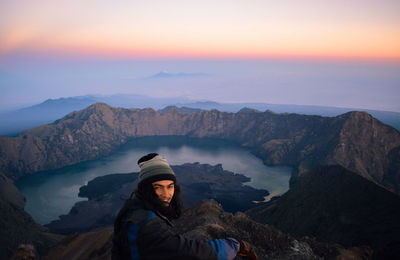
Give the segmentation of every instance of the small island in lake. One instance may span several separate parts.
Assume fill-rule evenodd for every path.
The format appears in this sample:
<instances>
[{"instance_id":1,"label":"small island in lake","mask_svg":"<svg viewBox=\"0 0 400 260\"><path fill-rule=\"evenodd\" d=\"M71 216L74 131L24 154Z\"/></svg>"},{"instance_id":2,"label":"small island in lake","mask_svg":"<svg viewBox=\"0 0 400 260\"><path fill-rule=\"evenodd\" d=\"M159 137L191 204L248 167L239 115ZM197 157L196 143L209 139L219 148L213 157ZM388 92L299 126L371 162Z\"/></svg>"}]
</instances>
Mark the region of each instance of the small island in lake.
<instances>
[{"instance_id":1,"label":"small island in lake","mask_svg":"<svg viewBox=\"0 0 400 260\"><path fill-rule=\"evenodd\" d=\"M240 211L244 211L255 206L257 201L263 201L265 196L269 194L268 190L256 189L244 184L251 179L243 175L224 170L220 164L214 166L206 164L194 163L188 163L177 166L172 166L177 178L178 183L182 189L182 196L186 207L190 207L201 200L206 199L213 199L220 203L226 211L233 212ZM128 198L137 185L138 172L134 173L122 174L111 174L95 178L86 185L81 187L79 197L88 197L88 201L77 202L68 214L60 216L60 219L53 221L47 225L53 232L62 233L66 234L76 232L84 232L112 225L116 216L124 202L123 198Z\"/></svg>"}]
</instances>

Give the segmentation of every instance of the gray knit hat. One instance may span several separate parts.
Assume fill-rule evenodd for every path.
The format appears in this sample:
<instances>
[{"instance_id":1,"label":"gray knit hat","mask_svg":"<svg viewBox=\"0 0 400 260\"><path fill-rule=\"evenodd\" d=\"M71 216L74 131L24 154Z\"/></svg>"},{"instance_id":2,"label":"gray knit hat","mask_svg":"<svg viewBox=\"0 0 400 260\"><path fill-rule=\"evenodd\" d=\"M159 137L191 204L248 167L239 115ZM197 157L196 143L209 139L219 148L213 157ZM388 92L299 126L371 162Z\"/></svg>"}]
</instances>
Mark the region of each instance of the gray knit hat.
<instances>
[{"instance_id":1,"label":"gray knit hat","mask_svg":"<svg viewBox=\"0 0 400 260\"><path fill-rule=\"evenodd\" d=\"M151 159L142 161L144 160L140 159L138 163L140 168L139 179L139 184L150 183L161 180L170 180L177 181L174 173L166 159L157 154L149 154ZM145 158L145 156L141 158Z\"/></svg>"}]
</instances>

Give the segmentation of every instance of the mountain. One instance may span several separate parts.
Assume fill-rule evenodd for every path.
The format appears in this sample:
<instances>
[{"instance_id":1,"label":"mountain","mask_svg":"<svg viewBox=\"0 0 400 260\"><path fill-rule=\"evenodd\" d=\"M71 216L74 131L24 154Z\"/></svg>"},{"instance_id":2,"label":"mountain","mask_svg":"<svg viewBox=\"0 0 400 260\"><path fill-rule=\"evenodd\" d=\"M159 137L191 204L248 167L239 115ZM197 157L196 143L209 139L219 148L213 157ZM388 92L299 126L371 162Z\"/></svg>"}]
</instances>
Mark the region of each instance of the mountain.
<instances>
[{"instance_id":1,"label":"mountain","mask_svg":"<svg viewBox=\"0 0 400 260\"><path fill-rule=\"evenodd\" d=\"M5 113L0 113L0 122L2 123L0 127L0 133L3 135L16 135L22 131L39 125L51 123L55 120L64 116L73 111L82 109L97 102L95 98L90 96L81 96L83 97L66 98L62 98L54 100L53 99L49 99L39 104L32 106Z\"/></svg>"},{"instance_id":2,"label":"mountain","mask_svg":"<svg viewBox=\"0 0 400 260\"><path fill-rule=\"evenodd\" d=\"M263 205L253 208L246 212L254 220L274 226L280 230L296 236L313 236L319 241L331 243L337 243L347 246L356 246L367 245L374 249L374 259L396 259L400 254L400 197L339 166L320 167L306 175L293 185L289 191L280 198Z\"/></svg>"},{"instance_id":3,"label":"mountain","mask_svg":"<svg viewBox=\"0 0 400 260\"><path fill-rule=\"evenodd\" d=\"M262 111L270 110L276 113L294 113L308 115L315 115L333 117L356 110L366 112L370 114L384 123L390 125L400 131L400 113L398 112L374 110L370 109L332 107L322 106L302 105L280 104L256 103L221 103L210 101L196 101L198 102L174 104L177 108L184 107L205 110L210 110L215 109L226 112L237 112L246 107Z\"/></svg>"},{"instance_id":4,"label":"mountain","mask_svg":"<svg viewBox=\"0 0 400 260\"><path fill-rule=\"evenodd\" d=\"M56 240L45 228L36 224L23 209L22 199L11 182L27 174L33 174L39 171L58 168L109 154L132 138L159 135L181 135L193 137L209 137L231 140L249 148L267 164L291 165L296 168L290 191L301 190L287 199L283 196L272 202L281 203L287 200L287 206L275 212L288 212L289 218L298 209L302 215L294 220L308 233L319 237L321 233L311 233L321 225L328 239L350 239L349 246L370 244L376 254L391 253L390 248L397 248L398 226L393 219L398 219L398 196L384 189L399 193L400 165L400 133L364 112L351 112L335 117L327 117L290 114L277 114L270 111L262 112L246 109L236 113L228 113L215 110L180 113L175 107L163 114L151 109L132 109L114 108L102 103L97 103L82 110L73 112L55 122L25 131L16 137L0 137L0 169L2 179L0 193L1 211L2 249L8 254L20 243L33 242L42 251ZM372 251L363 246L348 249L316 242L309 238L295 239L270 227L253 222L242 213L230 214L211 204L205 203L188 211L185 225L180 226L188 235L208 237L230 235L245 239L255 244L260 255L277 259L288 259L294 253L306 255L293 255L291 259L317 259L321 257L332 259L344 254L362 259ZM71 236L61 243L58 252L82 254L78 249L91 247L90 254L97 255L109 252L110 230ZM342 166L322 167L320 178L311 170L320 164L325 165L338 164ZM315 221L309 227L308 217ZM309 212L301 212L303 205ZM283 215L282 224L288 223ZM345 232L355 230L353 235ZM263 211L259 215L265 219Z\"/></svg>"},{"instance_id":5,"label":"mountain","mask_svg":"<svg viewBox=\"0 0 400 260\"><path fill-rule=\"evenodd\" d=\"M320 243L310 238L296 239L281 232L269 226L261 224L251 220L248 216L243 213L239 212L234 215L230 213L225 212L219 204L212 200L202 201L185 211L180 219L174 221L175 231L189 238L196 239L209 239L225 237L233 237L242 240L246 240L254 246L260 260L267 259L275 260L298 259L367 259L371 251L367 248L344 248L340 245L336 245ZM111 255L112 239L113 232L112 228L108 228L79 235L72 235L68 237L51 250L44 259L110 259Z\"/></svg>"},{"instance_id":6,"label":"mountain","mask_svg":"<svg viewBox=\"0 0 400 260\"><path fill-rule=\"evenodd\" d=\"M188 100L184 98L154 98L138 95L128 95L116 94L118 95L104 96L92 95L53 99L49 99L39 104L24 108L12 111L0 113L0 135L16 136L17 135L24 130L45 124L49 124L62 117L74 111L80 110L98 102L103 102L116 107L120 107L131 108L131 107L142 108L152 107L158 109L179 102L187 102Z\"/></svg>"},{"instance_id":7,"label":"mountain","mask_svg":"<svg viewBox=\"0 0 400 260\"><path fill-rule=\"evenodd\" d=\"M394 192L400 192L400 171L398 159L400 140L400 133L391 127L383 124L365 112L351 112L333 118L327 117L292 114L277 114L270 112L245 111L236 113L228 113L215 110L194 112L190 114L181 114L174 108L163 115L152 109L132 109L114 108L102 103L98 103L83 110L73 112L51 124L38 127L25 131L16 137L0 137L0 168L9 178L16 179L40 171L54 169L107 155L132 138L156 135L181 135L200 138L208 137L231 140L249 148L267 164L294 166L297 170L295 176L300 176L320 164L326 165L339 164L376 183Z\"/></svg>"},{"instance_id":8,"label":"mountain","mask_svg":"<svg viewBox=\"0 0 400 260\"><path fill-rule=\"evenodd\" d=\"M165 114L169 112L168 111L172 110L176 110L180 113L186 114L190 114L194 112L198 112L202 110L200 109L185 107L168 106L164 108L157 111L161 114Z\"/></svg>"},{"instance_id":9,"label":"mountain","mask_svg":"<svg viewBox=\"0 0 400 260\"><path fill-rule=\"evenodd\" d=\"M91 181L86 185L80 188L79 197L88 197L88 201L77 202L67 215L60 216L59 220L52 221L50 224L46 225L53 232L67 234L75 232L85 232L113 225L115 218L124 202L121 197L128 198L137 186L138 173L133 173L129 174L112 174L98 177ZM224 170L220 164L214 166L196 163L188 164L172 166L177 178L178 182L182 189L182 198L186 206L190 207L201 200L206 199L214 199L222 205L228 212L244 211L256 205L255 201L262 201L269 193L265 190L258 190L242 184L251 180L243 175L237 174Z\"/></svg>"},{"instance_id":10,"label":"mountain","mask_svg":"<svg viewBox=\"0 0 400 260\"><path fill-rule=\"evenodd\" d=\"M173 107L185 113L190 113L191 111L210 110L214 109L225 112L231 112L235 113L246 107L252 109L263 111L269 110L278 113L293 113L309 115L316 115L333 117L355 110L348 108L342 108L318 106L294 105L277 104L255 103L220 103L212 101L194 101L183 97L171 98L155 98L141 95L123 94L117 94L109 96L89 95L55 99L49 99L40 104L12 111L0 113L0 135L15 136L24 130L52 122L74 111L80 110L92 104L99 102L103 102L115 107L130 108L152 108L164 113ZM400 131L400 113L387 111L369 110L359 110L364 111L372 115L384 123L390 125Z\"/></svg>"}]
</instances>

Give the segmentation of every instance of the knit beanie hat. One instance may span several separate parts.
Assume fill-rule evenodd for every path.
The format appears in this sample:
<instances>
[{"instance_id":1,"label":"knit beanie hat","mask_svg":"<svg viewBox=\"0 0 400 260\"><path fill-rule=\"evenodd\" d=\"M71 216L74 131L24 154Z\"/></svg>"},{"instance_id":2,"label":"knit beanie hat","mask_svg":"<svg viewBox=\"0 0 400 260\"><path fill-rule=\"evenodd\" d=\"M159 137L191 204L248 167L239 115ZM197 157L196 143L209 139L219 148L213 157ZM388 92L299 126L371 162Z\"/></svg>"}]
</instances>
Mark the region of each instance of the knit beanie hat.
<instances>
[{"instance_id":1,"label":"knit beanie hat","mask_svg":"<svg viewBox=\"0 0 400 260\"><path fill-rule=\"evenodd\" d=\"M139 177L139 185L146 183L150 183L161 180L171 180L176 182L176 178L174 173L166 159L155 153L153 153L142 157L138 162L140 170Z\"/></svg>"}]
</instances>

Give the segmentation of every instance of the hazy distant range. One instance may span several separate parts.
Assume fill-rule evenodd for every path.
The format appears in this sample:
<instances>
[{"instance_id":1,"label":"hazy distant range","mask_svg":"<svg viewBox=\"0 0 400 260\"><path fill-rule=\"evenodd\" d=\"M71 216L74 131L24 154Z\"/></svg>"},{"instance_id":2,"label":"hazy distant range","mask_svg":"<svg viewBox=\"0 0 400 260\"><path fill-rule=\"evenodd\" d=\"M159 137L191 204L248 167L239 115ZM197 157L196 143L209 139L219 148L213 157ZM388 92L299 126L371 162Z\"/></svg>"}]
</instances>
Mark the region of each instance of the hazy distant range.
<instances>
[{"instance_id":1,"label":"hazy distant range","mask_svg":"<svg viewBox=\"0 0 400 260\"><path fill-rule=\"evenodd\" d=\"M231 112L236 112L244 108L248 108L261 111L270 110L277 113L294 113L310 115L331 116L333 117L346 112L355 110L367 112L384 123L390 125L400 131L400 113L387 111L347 108L320 106L278 104L256 103L220 103L212 101L198 101L185 98L154 98L142 95L112 95L108 96L87 95L64 98L54 99L49 99L39 104L16 110L0 113L0 135L14 136L25 130L41 125L51 123L71 112L82 109L92 104L99 102L103 102L115 107L132 108L152 108L156 110L161 110L173 106L177 107L182 112L187 113L198 109L207 110L216 109L220 111Z\"/></svg>"}]
</instances>

